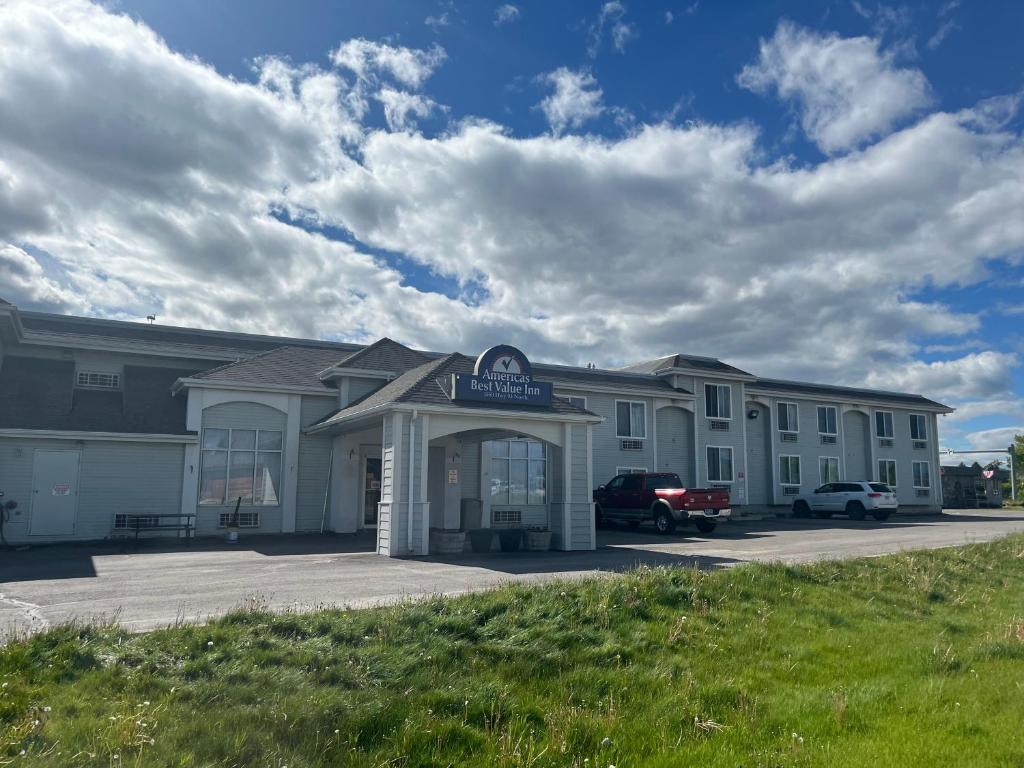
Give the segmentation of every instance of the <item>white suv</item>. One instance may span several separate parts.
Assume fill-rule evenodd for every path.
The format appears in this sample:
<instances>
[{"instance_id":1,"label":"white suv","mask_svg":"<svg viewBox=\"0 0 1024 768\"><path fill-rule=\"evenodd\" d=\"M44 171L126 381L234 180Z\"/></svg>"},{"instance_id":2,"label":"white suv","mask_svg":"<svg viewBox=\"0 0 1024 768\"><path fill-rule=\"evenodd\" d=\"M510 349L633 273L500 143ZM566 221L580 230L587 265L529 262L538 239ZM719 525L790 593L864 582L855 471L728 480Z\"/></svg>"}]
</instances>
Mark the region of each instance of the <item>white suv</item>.
<instances>
[{"instance_id":1,"label":"white suv","mask_svg":"<svg viewBox=\"0 0 1024 768\"><path fill-rule=\"evenodd\" d=\"M825 484L808 494L801 495L794 501L793 512L795 517L806 517L812 514L825 519L835 513L845 513L853 520L863 520L868 513L877 521L884 521L899 508L895 492L884 483L864 481L844 481Z\"/></svg>"}]
</instances>

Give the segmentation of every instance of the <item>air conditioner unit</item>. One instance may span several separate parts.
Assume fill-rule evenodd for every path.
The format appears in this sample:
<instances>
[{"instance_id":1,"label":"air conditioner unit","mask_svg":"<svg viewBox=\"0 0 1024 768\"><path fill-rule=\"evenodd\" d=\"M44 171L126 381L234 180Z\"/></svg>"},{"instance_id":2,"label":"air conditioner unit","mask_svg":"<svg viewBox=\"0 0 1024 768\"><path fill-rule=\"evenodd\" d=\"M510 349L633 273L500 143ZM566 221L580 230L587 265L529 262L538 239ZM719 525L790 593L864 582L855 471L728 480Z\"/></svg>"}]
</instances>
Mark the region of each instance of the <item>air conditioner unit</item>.
<instances>
[{"instance_id":1,"label":"air conditioner unit","mask_svg":"<svg viewBox=\"0 0 1024 768\"><path fill-rule=\"evenodd\" d=\"M820 440L821 444L826 444L833 445L837 443L837 437L834 435L821 435Z\"/></svg>"},{"instance_id":2,"label":"air conditioner unit","mask_svg":"<svg viewBox=\"0 0 1024 768\"><path fill-rule=\"evenodd\" d=\"M643 444L641 440L633 439L622 439L620 442L620 446L621 450L628 450L637 451L642 450Z\"/></svg>"},{"instance_id":3,"label":"air conditioner unit","mask_svg":"<svg viewBox=\"0 0 1024 768\"><path fill-rule=\"evenodd\" d=\"M730 429L728 421L714 420L709 421L709 429L712 431L729 431Z\"/></svg>"}]
</instances>

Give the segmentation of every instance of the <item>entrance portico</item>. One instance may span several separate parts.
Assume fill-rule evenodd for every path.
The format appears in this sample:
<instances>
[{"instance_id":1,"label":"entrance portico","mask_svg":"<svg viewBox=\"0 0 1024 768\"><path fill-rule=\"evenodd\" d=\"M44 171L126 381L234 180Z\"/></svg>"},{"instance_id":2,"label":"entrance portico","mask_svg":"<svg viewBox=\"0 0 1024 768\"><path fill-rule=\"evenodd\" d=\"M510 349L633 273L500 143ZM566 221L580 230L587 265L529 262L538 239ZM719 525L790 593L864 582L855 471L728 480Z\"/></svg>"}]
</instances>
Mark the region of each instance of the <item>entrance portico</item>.
<instances>
[{"instance_id":1,"label":"entrance portico","mask_svg":"<svg viewBox=\"0 0 1024 768\"><path fill-rule=\"evenodd\" d=\"M308 430L335 434L330 518L332 530L353 530L364 525L366 490L364 474L367 456L380 456L379 498L377 513L377 552L389 556L428 555L431 529L453 531L495 527L534 527L552 531L552 547L565 551L596 548L592 499L592 427L603 419L558 397L543 396L544 382L533 382L523 353L502 347L519 382L542 396L522 403L509 399L507 390L496 398L461 400L455 394L461 377L477 377L487 352L476 361L455 353L409 371L366 398L343 409Z\"/></svg>"}]
</instances>

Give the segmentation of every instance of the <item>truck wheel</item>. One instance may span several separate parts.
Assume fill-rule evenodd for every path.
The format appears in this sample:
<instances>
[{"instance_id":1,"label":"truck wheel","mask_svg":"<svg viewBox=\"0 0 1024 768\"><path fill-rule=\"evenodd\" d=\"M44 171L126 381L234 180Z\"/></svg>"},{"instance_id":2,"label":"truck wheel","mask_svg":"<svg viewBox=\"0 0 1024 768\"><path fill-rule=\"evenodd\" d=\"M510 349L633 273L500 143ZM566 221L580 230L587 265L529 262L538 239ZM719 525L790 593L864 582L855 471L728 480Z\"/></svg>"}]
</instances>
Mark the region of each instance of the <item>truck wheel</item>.
<instances>
[{"instance_id":1,"label":"truck wheel","mask_svg":"<svg viewBox=\"0 0 1024 768\"><path fill-rule=\"evenodd\" d=\"M659 534L666 535L673 533L676 528L676 523L674 518L668 510L662 508L655 512L654 522L656 529Z\"/></svg>"},{"instance_id":2,"label":"truck wheel","mask_svg":"<svg viewBox=\"0 0 1024 768\"><path fill-rule=\"evenodd\" d=\"M696 527L699 532L705 534L710 534L716 529L716 521L698 517L695 520Z\"/></svg>"},{"instance_id":3,"label":"truck wheel","mask_svg":"<svg viewBox=\"0 0 1024 768\"><path fill-rule=\"evenodd\" d=\"M802 518L810 517L811 511L806 501L800 500L793 503L793 517Z\"/></svg>"},{"instance_id":4,"label":"truck wheel","mask_svg":"<svg viewBox=\"0 0 1024 768\"><path fill-rule=\"evenodd\" d=\"M846 511L850 519L859 521L864 519L866 515L866 511L863 505L860 502L855 501L847 503Z\"/></svg>"},{"instance_id":5,"label":"truck wheel","mask_svg":"<svg viewBox=\"0 0 1024 768\"><path fill-rule=\"evenodd\" d=\"M872 516L875 520L880 522L885 521L889 518L890 514L889 510L878 510L873 512L872 511Z\"/></svg>"}]
</instances>

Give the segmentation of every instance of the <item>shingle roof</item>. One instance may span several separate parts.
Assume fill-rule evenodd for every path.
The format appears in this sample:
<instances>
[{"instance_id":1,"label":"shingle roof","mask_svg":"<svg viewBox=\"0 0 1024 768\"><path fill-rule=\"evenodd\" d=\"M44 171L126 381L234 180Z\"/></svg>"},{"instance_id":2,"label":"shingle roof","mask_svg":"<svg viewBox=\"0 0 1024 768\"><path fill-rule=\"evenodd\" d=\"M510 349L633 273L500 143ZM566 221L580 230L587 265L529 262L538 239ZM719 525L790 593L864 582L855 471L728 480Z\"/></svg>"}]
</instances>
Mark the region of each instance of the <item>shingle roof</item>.
<instances>
[{"instance_id":1,"label":"shingle roof","mask_svg":"<svg viewBox=\"0 0 1024 768\"><path fill-rule=\"evenodd\" d=\"M473 373L476 359L457 353L451 353L410 370L358 401L331 414L313 426L322 426L388 405L403 403L422 405L454 405L464 409L484 411L508 407L502 404L468 403L453 401L450 396L451 373ZM580 408L561 398L553 397L551 406L533 407L517 406L517 410L535 413L581 415L594 415L590 411Z\"/></svg>"},{"instance_id":2,"label":"shingle roof","mask_svg":"<svg viewBox=\"0 0 1024 768\"><path fill-rule=\"evenodd\" d=\"M27 331L63 334L103 339L135 340L166 344L177 344L235 351L230 357L237 357L239 352L251 354L283 346L299 346L335 350L335 357L339 360L362 346L356 344L226 331L219 331L123 321L63 315L22 310L20 314L23 326Z\"/></svg>"},{"instance_id":3,"label":"shingle roof","mask_svg":"<svg viewBox=\"0 0 1024 768\"><path fill-rule=\"evenodd\" d=\"M943 404L918 394L905 393L866 389L832 385L817 384L783 380L759 378L746 386L747 391L767 390L820 395L827 397L831 395L843 395L848 397L867 401L900 402L923 407L952 410Z\"/></svg>"},{"instance_id":4,"label":"shingle roof","mask_svg":"<svg viewBox=\"0 0 1024 768\"><path fill-rule=\"evenodd\" d=\"M575 384L596 384L619 387L625 389L664 390L667 396L678 393L693 394L683 388L675 388L667 381L649 374L618 370L590 369L538 363L532 364L534 374L543 380L550 381L557 386L571 387Z\"/></svg>"},{"instance_id":5,"label":"shingle roof","mask_svg":"<svg viewBox=\"0 0 1024 768\"><path fill-rule=\"evenodd\" d=\"M318 373L338 363L338 350L317 348L284 346L261 353L237 362L224 365L197 374L191 378L226 383L243 383L296 387L318 388L328 392L333 391L318 378Z\"/></svg>"},{"instance_id":6,"label":"shingle roof","mask_svg":"<svg viewBox=\"0 0 1024 768\"><path fill-rule=\"evenodd\" d=\"M356 368L372 370L382 370L400 373L416 367L432 359L432 357L403 345L385 337L343 359L334 366L338 368Z\"/></svg>"},{"instance_id":7,"label":"shingle roof","mask_svg":"<svg viewBox=\"0 0 1024 768\"><path fill-rule=\"evenodd\" d=\"M186 397L171 397L171 385L176 379L193 374L195 370L125 365L123 372L122 389L111 391L74 388L75 361L13 356L7 354L0 365L0 428L87 431L162 434L186 434Z\"/></svg>"},{"instance_id":8,"label":"shingle roof","mask_svg":"<svg viewBox=\"0 0 1024 768\"><path fill-rule=\"evenodd\" d=\"M650 360L640 362L624 367L618 370L652 374L657 371L672 368L686 368L746 376L752 376L747 372L714 358L677 353Z\"/></svg>"}]
</instances>

